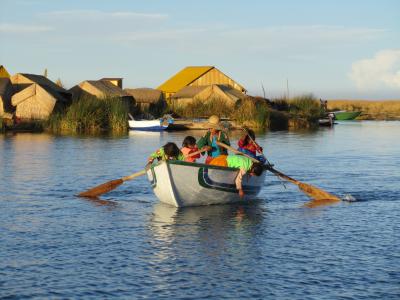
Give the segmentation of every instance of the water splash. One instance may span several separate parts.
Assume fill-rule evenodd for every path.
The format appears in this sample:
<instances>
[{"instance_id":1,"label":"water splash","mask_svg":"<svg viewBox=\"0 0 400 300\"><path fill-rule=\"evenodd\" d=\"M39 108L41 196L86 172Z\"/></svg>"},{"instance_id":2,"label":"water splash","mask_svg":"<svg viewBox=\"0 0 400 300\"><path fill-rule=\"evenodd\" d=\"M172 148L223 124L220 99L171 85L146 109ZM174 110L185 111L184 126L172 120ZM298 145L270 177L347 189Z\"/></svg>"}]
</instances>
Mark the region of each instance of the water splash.
<instances>
[{"instance_id":1,"label":"water splash","mask_svg":"<svg viewBox=\"0 0 400 300\"><path fill-rule=\"evenodd\" d=\"M346 194L340 199L343 201L351 202L355 202L358 200L355 197L350 194Z\"/></svg>"}]
</instances>

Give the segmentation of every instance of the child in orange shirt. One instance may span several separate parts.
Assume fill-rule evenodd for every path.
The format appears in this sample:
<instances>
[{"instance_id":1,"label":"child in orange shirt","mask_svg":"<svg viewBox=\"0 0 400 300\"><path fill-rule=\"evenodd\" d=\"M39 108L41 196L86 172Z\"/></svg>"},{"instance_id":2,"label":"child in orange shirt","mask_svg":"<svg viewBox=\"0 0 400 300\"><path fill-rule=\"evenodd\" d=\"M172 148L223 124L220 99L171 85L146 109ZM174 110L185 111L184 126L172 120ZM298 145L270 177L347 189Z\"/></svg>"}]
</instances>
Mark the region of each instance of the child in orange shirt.
<instances>
[{"instance_id":1,"label":"child in orange shirt","mask_svg":"<svg viewBox=\"0 0 400 300\"><path fill-rule=\"evenodd\" d=\"M197 160L196 159L200 158L200 154L195 155L190 157L186 157L186 156L194 152L198 151L198 148L196 144L196 139L192 136L188 136L183 140L181 151L183 154L186 158L185 159L185 161L190 162L194 162Z\"/></svg>"}]
</instances>

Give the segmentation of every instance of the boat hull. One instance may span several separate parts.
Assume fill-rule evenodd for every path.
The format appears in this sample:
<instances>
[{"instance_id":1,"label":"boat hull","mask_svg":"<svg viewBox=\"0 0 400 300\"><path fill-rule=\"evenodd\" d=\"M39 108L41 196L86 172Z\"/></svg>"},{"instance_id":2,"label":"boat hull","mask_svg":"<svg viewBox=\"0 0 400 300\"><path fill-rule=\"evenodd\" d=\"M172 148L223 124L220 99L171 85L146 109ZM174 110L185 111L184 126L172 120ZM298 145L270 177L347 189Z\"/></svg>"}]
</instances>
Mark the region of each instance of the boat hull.
<instances>
[{"instance_id":1,"label":"boat hull","mask_svg":"<svg viewBox=\"0 0 400 300\"><path fill-rule=\"evenodd\" d=\"M160 120L145 120L141 121L135 120L129 120L129 129L131 130L150 131L162 131L167 129L169 125L170 124L165 124L164 126Z\"/></svg>"},{"instance_id":2,"label":"boat hull","mask_svg":"<svg viewBox=\"0 0 400 300\"><path fill-rule=\"evenodd\" d=\"M341 111L337 112L333 112L336 120L353 120L361 114L361 111L347 112L349 111Z\"/></svg>"},{"instance_id":3,"label":"boat hull","mask_svg":"<svg viewBox=\"0 0 400 300\"><path fill-rule=\"evenodd\" d=\"M237 169L178 161L167 161L148 168L147 175L156 196L162 202L176 207L199 206L203 205L222 204L235 202L252 199L259 193L264 184L265 176L265 172L260 176L253 176L245 175L243 179L243 189L245 194L245 198L240 198L235 183L235 179L238 173Z\"/></svg>"}]
</instances>

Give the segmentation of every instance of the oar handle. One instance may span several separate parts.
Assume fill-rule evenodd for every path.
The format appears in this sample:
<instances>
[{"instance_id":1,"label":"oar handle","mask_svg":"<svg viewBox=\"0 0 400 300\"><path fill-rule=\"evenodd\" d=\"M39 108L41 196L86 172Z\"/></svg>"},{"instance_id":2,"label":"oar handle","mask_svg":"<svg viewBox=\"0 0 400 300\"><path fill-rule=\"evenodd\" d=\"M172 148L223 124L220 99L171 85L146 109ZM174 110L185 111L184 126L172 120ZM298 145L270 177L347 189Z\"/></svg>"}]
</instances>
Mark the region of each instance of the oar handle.
<instances>
[{"instance_id":1,"label":"oar handle","mask_svg":"<svg viewBox=\"0 0 400 300\"><path fill-rule=\"evenodd\" d=\"M237 150L232 147L225 144L217 141L216 144L219 146L231 151L232 152L236 154L242 155L252 160L253 162L260 163L260 161L244 153Z\"/></svg>"},{"instance_id":2,"label":"oar handle","mask_svg":"<svg viewBox=\"0 0 400 300\"><path fill-rule=\"evenodd\" d=\"M261 149L261 148L258 143L256 143L254 139L250 136L247 129L243 127L241 127L241 128L247 135L253 143ZM263 152L262 150L261 153Z\"/></svg>"},{"instance_id":3,"label":"oar handle","mask_svg":"<svg viewBox=\"0 0 400 300\"><path fill-rule=\"evenodd\" d=\"M141 171L134 173L130 175L126 176L120 179L123 179L121 180L125 182L126 181L131 180L135 178L146 174L146 170L141 170Z\"/></svg>"},{"instance_id":4,"label":"oar handle","mask_svg":"<svg viewBox=\"0 0 400 300\"><path fill-rule=\"evenodd\" d=\"M300 182L280 172L272 167L272 165L268 164L270 165L265 165L265 168L275 174L297 185L300 183ZM217 145L224 148L229 150L234 153L244 156L250 159L254 162L260 163L260 161L244 153L237 150L232 147L220 142L217 142Z\"/></svg>"},{"instance_id":5,"label":"oar handle","mask_svg":"<svg viewBox=\"0 0 400 300\"><path fill-rule=\"evenodd\" d=\"M185 156L185 158L189 158L195 156L199 154L202 154L200 153L207 151L204 149L205 150L201 149L203 150L199 150L189 154Z\"/></svg>"}]
</instances>

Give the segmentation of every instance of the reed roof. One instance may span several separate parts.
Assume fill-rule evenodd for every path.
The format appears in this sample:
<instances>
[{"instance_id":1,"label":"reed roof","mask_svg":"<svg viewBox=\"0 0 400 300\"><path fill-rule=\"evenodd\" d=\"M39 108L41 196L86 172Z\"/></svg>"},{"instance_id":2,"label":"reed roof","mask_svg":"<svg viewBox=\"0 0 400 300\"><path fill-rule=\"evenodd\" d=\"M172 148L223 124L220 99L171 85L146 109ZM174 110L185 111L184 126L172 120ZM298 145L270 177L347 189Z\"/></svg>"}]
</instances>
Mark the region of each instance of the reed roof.
<instances>
[{"instance_id":1,"label":"reed roof","mask_svg":"<svg viewBox=\"0 0 400 300\"><path fill-rule=\"evenodd\" d=\"M10 76L10 75L6 69L3 65L0 65L0 78L9 78Z\"/></svg>"},{"instance_id":2,"label":"reed roof","mask_svg":"<svg viewBox=\"0 0 400 300\"><path fill-rule=\"evenodd\" d=\"M234 88L228 85L219 84L215 85L219 88L226 94L232 98L234 98L243 99L247 97L245 94Z\"/></svg>"},{"instance_id":3,"label":"reed roof","mask_svg":"<svg viewBox=\"0 0 400 300\"><path fill-rule=\"evenodd\" d=\"M204 85L206 86L187 86L183 88L173 95L172 98L192 98L194 97L201 92L210 87L211 86Z\"/></svg>"},{"instance_id":4,"label":"reed roof","mask_svg":"<svg viewBox=\"0 0 400 300\"><path fill-rule=\"evenodd\" d=\"M9 89L12 89L12 85L10 79L6 77L0 77L0 96L1 96L7 93Z\"/></svg>"},{"instance_id":5,"label":"reed roof","mask_svg":"<svg viewBox=\"0 0 400 300\"><path fill-rule=\"evenodd\" d=\"M123 97L130 96L129 94L117 86L106 80L87 80L80 84L79 86L85 91L92 94L92 89L90 88L94 88L98 92L96 93L100 93L104 96L119 97ZM86 86L89 85L89 87Z\"/></svg>"},{"instance_id":6,"label":"reed roof","mask_svg":"<svg viewBox=\"0 0 400 300\"><path fill-rule=\"evenodd\" d=\"M156 89L146 88L137 88L135 89L125 89L123 90L129 94L129 95L133 96L137 103L155 103L163 99L163 96L162 91Z\"/></svg>"},{"instance_id":7,"label":"reed roof","mask_svg":"<svg viewBox=\"0 0 400 300\"><path fill-rule=\"evenodd\" d=\"M69 94L67 90L60 86L56 84L55 83L44 76L40 75L24 73L19 73L12 76L11 80L13 84L25 84L34 83L38 84L43 87L48 87L58 92L58 93Z\"/></svg>"}]
</instances>

